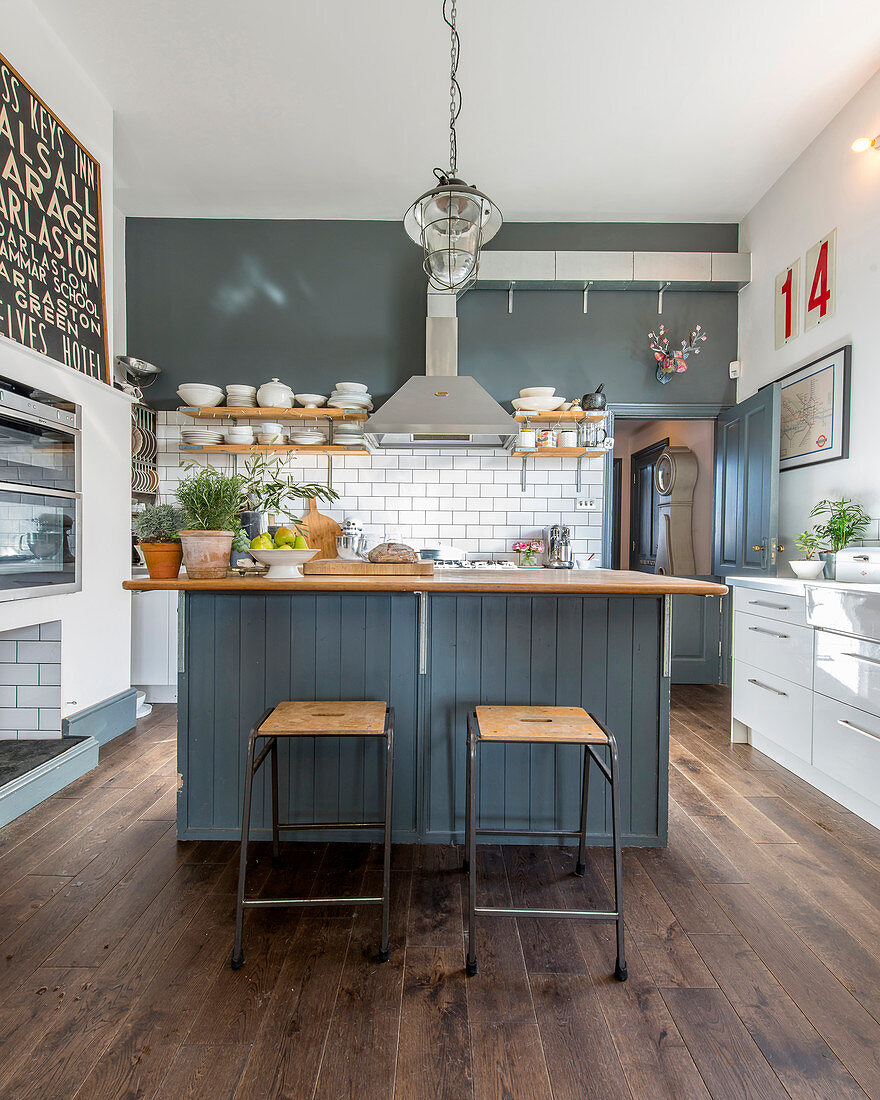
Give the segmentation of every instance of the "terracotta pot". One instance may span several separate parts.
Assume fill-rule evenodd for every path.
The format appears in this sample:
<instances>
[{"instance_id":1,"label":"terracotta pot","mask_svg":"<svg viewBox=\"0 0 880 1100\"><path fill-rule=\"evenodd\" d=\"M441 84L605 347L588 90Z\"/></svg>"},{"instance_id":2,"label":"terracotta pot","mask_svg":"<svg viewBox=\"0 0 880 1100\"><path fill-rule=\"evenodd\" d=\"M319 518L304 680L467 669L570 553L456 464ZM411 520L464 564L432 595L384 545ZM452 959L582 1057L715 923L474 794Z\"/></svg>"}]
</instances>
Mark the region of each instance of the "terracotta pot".
<instances>
[{"instance_id":1,"label":"terracotta pot","mask_svg":"<svg viewBox=\"0 0 880 1100\"><path fill-rule=\"evenodd\" d=\"M182 555L182 547L180 541L156 542L146 542L140 541L139 545L144 557L150 578L155 579L176 579L180 571Z\"/></svg>"},{"instance_id":2,"label":"terracotta pot","mask_svg":"<svg viewBox=\"0 0 880 1100\"><path fill-rule=\"evenodd\" d=\"M216 531L186 530L180 532L184 564L189 578L211 580L224 578L227 574L230 558L233 535L233 531Z\"/></svg>"}]
</instances>

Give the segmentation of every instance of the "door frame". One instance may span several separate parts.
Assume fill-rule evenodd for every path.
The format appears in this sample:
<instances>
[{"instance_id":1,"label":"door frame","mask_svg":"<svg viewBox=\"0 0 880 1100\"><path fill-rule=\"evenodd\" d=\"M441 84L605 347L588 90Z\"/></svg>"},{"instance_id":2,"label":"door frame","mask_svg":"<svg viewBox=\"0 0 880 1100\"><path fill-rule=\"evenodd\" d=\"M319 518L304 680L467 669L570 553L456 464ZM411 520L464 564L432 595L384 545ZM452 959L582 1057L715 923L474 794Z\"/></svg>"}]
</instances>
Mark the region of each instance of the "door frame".
<instances>
[{"instance_id":1,"label":"door frame","mask_svg":"<svg viewBox=\"0 0 880 1100\"><path fill-rule=\"evenodd\" d=\"M663 420L682 420L693 419L716 420L721 412L732 407L732 403L718 404L661 403L617 403L608 405L607 410L609 415L606 430L611 438L614 434L614 423L616 419ZM613 449L606 453L603 480L603 507L602 562L603 568L612 568L613 514Z\"/></svg>"},{"instance_id":2,"label":"door frame","mask_svg":"<svg viewBox=\"0 0 880 1100\"><path fill-rule=\"evenodd\" d=\"M633 531L636 524L638 510L637 505L637 499L633 491L634 479L634 467L636 460L655 452L657 459L669 445L669 436L656 442L630 455L630 468L629 472L630 482L629 488L630 496L630 511L629 542L627 557L629 569L633 570ZM656 459L654 465L656 466Z\"/></svg>"}]
</instances>

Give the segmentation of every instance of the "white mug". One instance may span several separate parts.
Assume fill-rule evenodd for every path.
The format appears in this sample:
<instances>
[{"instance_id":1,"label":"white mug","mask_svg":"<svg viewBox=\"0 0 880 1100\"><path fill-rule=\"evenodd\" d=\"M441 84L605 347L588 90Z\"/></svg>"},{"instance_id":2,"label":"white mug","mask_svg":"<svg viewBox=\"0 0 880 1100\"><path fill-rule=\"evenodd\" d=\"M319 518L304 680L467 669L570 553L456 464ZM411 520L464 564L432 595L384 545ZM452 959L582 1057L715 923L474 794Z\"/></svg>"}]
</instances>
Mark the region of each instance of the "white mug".
<instances>
[{"instance_id":1,"label":"white mug","mask_svg":"<svg viewBox=\"0 0 880 1100\"><path fill-rule=\"evenodd\" d=\"M559 435L559 447L577 447L577 430L562 430Z\"/></svg>"},{"instance_id":2,"label":"white mug","mask_svg":"<svg viewBox=\"0 0 880 1100\"><path fill-rule=\"evenodd\" d=\"M520 428L518 436L518 444L521 449L534 449L536 444L536 430L533 428Z\"/></svg>"}]
</instances>

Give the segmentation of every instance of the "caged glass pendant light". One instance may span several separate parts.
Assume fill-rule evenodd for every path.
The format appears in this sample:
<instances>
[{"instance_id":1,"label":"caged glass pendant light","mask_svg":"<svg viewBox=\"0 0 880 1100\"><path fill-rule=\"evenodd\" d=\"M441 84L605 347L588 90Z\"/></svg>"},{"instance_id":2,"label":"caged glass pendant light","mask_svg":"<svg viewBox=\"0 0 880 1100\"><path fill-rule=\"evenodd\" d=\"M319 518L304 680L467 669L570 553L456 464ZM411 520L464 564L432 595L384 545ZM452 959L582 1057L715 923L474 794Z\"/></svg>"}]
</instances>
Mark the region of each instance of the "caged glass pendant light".
<instances>
[{"instance_id":1,"label":"caged glass pendant light","mask_svg":"<svg viewBox=\"0 0 880 1100\"><path fill-rule=\"evenodd\" d=\"M451 40L450 63L450 154L448 171L434 168L438 184L414 202L404 217L404 228L411 239L422 246L424 253L424 269L433 288L444 291L462 290L472 284L477 276L481 246L496 234L502 223L501 211L486 195L457 177L457 157L456 122L461 111L461 92L457 77L460 47L460 41L456 26L456 0L443 0L443 19L450 29Z\"/></svg>"}]
</instances>

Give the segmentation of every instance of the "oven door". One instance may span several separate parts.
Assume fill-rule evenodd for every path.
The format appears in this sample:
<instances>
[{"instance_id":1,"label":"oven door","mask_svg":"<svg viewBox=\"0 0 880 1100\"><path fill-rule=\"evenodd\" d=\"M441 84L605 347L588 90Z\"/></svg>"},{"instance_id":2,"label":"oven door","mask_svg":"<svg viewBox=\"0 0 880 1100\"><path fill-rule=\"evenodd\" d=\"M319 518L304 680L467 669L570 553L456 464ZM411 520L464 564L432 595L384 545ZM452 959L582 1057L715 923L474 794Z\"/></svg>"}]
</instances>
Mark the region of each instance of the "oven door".
<instances>
[{"instance_id":1,"label":"oven door","mask_svg":"<svg viewBox=\"0 0 880 1100\"><path fill-rule=\"evenodd\" d=\"M0 481L20 486L32 486L39 491L48 490L72 493L77 489L77 430L59 425L46 424L23 413L0 410Z\"/></svg>"},{"instance_id":2,"label":"oven door","mask_svg":"<svg viewBox=\"0 0 880 1100\"><path fill-rule=\"evenodd\" d=\"M34 490L2 481L0 485L0 601L80 590L79 532L81 501L78 493L50 490Z\"/></svg>"}]
</instances>

